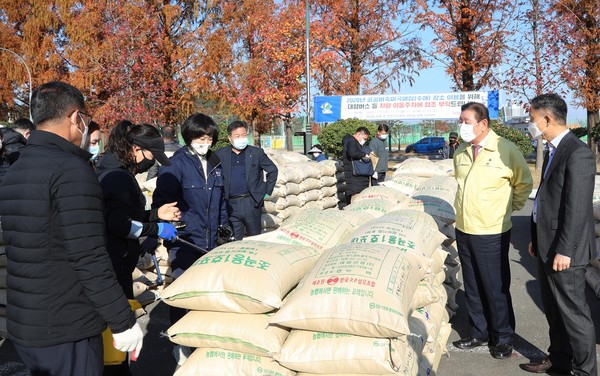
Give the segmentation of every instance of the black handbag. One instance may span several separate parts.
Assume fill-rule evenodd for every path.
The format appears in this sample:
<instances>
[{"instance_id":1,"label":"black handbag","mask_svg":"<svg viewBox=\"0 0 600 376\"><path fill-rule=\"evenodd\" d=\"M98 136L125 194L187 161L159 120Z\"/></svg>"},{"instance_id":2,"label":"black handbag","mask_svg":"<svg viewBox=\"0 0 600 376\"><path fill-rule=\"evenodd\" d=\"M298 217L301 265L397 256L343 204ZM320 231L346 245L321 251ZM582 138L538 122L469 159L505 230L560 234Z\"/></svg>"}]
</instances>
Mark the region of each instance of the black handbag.
<instances>
[{"instance_id":1,"label":"black handbag","mask_svg":"<svg viewBox=\"0 0 600 376\"><path fill-rule=\"evenodd\" d=\"M370 160L366 161L366 162L361 159L357 159L359 160L352 160L353 176L371 176L374 174L374 170L372 162Z\"/></svg>"}]
</instances>

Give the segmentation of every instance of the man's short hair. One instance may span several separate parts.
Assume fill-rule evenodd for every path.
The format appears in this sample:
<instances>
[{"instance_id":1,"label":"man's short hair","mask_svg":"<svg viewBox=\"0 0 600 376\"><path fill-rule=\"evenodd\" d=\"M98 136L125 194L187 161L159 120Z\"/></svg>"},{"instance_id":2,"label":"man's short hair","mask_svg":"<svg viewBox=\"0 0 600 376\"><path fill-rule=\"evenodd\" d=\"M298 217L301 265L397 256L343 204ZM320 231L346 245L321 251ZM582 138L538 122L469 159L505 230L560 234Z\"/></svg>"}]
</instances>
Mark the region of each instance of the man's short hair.
<instances>
[{"instance_id":1,"label":"man's short hair","mask_svg":"<svg viewBox=\"0 0 600 376\"><path fill-rule=\"evenodd\" d=\"M32 121L26 118L19 118L12 124L12 128L26 131L30 131L35 130L35 127Z\"/></svg>"},{"instance_id":2,"label":"man's short hair","mask_svg":"<svg viewBox=\"0 0 600 376\"><path fill-rule=\"evenodd\" d=\"M163 126L160 131L163 138L168 139L174 139L176 135L175 129L171 126Z\"/></svg>"},{"instance_id":3,"label":"man's short hair","mask_svg":"<svg viewBox=\"0 0 600 376\"><path fill-rule=\"evenodd\" d=\"M358 128L357 129L355 133L355 134L358 133L363 133L367 135L368 136L370 135L370 131L366 127L362 126Z\"/></svg>"},{"instance_id":4,"label":"man's short hair","mask_svg":"<svg viewBox=\"0 0 600 376\"><path fill-rule=\"evenodd\" d=\"M245 128L246 131L248 131L248 126L245 122L240 120L237 120L230 123L227 128L228 135L231 135L233 131L234 131L239 128Z\"/></svg>"},{"instance_id":5,"label":"man's short hair","mask_svg":"<svg viewBox=\"0 0 600 376\"><path fill-rule=\"evenodd\" d=\"M565 125L567 118L567 104L559 95L552 93L548 94L543 94L536 97L531 101L531 110L541 111L547 111L552 114L553 118L561 125Z\"/></svg>"},{"instance_id":6,"label":"man's short hair","mask_svg":"<svg viewBox=\"0 0 600 376\"><path fill-rule=\"evenodd\" d=\"M486 120L488 121L488 126L490 125L490 121L488 108L484 105L480 103L476 102L470 102L463 104L461 107L461 112L463 112L467 110L472 110L475 114L476 120L479 122Z\"/></svg>"},{"instance_id":7,"label":"man's short hair","mask_svg":"<svg viewBox=\"0 0 600 376\"><path fill-rule=\"evenodd\" d=\"M56 120L68 117L74 110L83 110L85 107L83 94L78 89L71 85L60 81L53 81L44 84L35 89L32 95L31 106L31 112L34 124L37 127L48 121Z\"/></svg>"}]
</instances>

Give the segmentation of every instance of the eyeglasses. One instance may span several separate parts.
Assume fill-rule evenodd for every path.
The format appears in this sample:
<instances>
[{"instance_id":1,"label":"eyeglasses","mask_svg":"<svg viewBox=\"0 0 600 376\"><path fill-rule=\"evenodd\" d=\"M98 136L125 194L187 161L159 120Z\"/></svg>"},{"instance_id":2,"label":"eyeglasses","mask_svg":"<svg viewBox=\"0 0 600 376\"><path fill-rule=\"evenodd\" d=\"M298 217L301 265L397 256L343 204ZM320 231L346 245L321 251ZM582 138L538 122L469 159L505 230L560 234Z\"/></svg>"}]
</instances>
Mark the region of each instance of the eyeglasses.
<instances>
[{"instance_id":1,"label":"eyeglasses","mask_svg":"<svg viewBox=\"0 0 600 376\"><path fill-rule=\"evenodd\" d=\"M92 120L92 116L82 111L79 111L79 115L85 126L89 126Z\"/></svg>"},{"instance_id":2,"label":"eyeglasses","mask_svg":"<svg viewBox=\"0 0 600 376\"><path fill-rule=\"evenodd\" d=\"M89 126L92 120L92 116L80 110L75 110L69 114L68 117L70 117L74 114L72 113L78 112L78 115L84 124L84 126Z\"/></svg>"}]
</instances>

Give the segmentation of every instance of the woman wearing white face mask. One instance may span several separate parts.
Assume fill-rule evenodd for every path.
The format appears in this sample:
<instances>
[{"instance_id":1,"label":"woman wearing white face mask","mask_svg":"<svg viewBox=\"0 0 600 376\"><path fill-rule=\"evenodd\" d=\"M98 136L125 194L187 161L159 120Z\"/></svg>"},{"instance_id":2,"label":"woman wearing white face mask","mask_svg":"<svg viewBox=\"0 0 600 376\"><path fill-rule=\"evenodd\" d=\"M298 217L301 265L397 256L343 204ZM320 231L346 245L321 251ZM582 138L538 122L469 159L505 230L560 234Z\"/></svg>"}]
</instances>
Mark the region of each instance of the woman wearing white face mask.
<instances>
[{"instance_id":1,"label":"woman wearing white face mask","mask_svg":"<svg viewBox=\"0 0 600 376\"><path fill-rule=\"evenodd\" d=\"M378 160L376 164L374 169L375 173L372 180L372 185L377 185L385 180L386 173L388 169L388 161L389 161L387 145L388 144L387 140L388 136L389 128L386 124L380 124L378 127L376 137L372 138L369 143L369 147L373 153L377 156Z\"/></svg>"},{"instance_id":2,"label":"woman wearing white face mask","mask_svg":"<svg viewBox=\"0 0 600 376\"><path fill-rule=\"evenodd\" d=\"M176 201L182 213L181 220L186 223L186 227L178 231L179 237L203 249L209 251L217 246L217 240L219 226L228 226L228 220L223 182L223 173L220 160L210 148L217 142L219 130L213 119L206 115L197 112L186 119L181 129L182 137L186 145L175 152L171 160L171 166L160 166L156 188L153 194L153 207L157 207L165 203ZM167 245L174 280L176 279L196 261L202 254L182 243L174 242ZM174 323L185 314L185 310L170 307L171 322Z\"/></svg>"}]
</instances>

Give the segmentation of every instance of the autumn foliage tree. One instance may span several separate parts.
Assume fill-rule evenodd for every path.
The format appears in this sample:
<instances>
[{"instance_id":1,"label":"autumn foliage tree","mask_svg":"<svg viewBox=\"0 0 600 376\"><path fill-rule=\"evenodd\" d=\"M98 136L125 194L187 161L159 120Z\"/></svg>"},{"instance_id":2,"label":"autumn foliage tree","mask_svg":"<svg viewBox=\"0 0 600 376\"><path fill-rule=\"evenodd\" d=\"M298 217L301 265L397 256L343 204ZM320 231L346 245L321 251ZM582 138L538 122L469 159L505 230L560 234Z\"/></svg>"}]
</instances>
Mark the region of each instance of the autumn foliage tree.
<instances>
[{"instance_id":1,"label":"autumn foliage tree","mask_svg":"<svg viewBox=\"0 0 600 376\"><path fill-rule=\"evenodd\" d=\"M430 28L435 36L431 43L430 49L426 47L427 55L433 60L443 64L447 74L452 80L456 89L462 91L475 91L487 87L497 87L498 80L497 69L502 63L502 58L507 36L516 17L517 5L514 1L506 0L415 0L412 8L416 15L416 22L423 29Z\"/></svg>"},{"instance_id":2,"label":"autumn foliage tree","mask_svg":"<svg viewBox=\"0 0 600 376\"><path fill-rule=\"evenodd\" d=\"M311 64L317 84L321 92L326 95L379 94L389 91L398 91L401 82L412 83L417 70L426 67L418 47L421 40L406 29L406 20L410 18L410 13L402 7L402 1L394 0L354 0L348 1L328 0L310 1L314 19L311 23L311 49L315 52L311 58Z\"/></svg>"}]
</instances>

